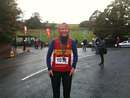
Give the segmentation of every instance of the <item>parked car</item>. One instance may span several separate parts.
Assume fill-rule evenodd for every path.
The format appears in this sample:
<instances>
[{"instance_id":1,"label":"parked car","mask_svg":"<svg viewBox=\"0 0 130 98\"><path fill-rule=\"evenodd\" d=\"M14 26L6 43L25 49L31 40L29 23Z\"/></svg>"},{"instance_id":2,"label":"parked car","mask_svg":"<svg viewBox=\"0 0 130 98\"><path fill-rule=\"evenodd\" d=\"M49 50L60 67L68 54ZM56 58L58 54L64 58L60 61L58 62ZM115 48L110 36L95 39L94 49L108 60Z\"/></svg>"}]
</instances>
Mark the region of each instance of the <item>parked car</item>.
<instances>
[{"instance_id":1,"label":"parked car","mask_svg":"<svg viewBox=\"0 0 130 98\"><path fill-rule=\"evenodd\" d=\"M126 40L128 41L124 41L120 43L119 42L119 47L130 47L130 41ZM116 48L116 43L115 46Z\"/></svg>"}]
</instances>

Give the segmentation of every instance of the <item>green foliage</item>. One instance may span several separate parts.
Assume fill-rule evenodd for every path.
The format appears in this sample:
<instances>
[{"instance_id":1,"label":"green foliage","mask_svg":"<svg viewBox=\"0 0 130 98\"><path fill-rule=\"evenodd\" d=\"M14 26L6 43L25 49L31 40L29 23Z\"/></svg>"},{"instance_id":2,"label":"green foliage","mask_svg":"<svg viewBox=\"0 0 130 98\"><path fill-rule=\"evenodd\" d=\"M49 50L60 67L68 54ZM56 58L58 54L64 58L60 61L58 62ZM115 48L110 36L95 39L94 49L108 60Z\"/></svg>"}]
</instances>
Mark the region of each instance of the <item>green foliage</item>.
<instances>
[{"instance_id":1,"label":"green foliage","mask_svg":"<svg viewBox=\"0 0 130 98\"><path fill-rule=\"evenodd\" d=\"M11 41L12 38L10 37L12 37L14 33L17 28L17 21L16 21L18 17L18 16L21 12L17 7L17 5L15 1L16 0L0 0L0 43L7 42Z\"/></svg>"},{"instance_id":2,"label":"green foliage","mask_svg":"<svg viewBox=\"0 0 130 98\"><path fill-rule=\"evenodd\" d=\"M79 31L80 28L78 24L69 24L69 26L70 30L75 31Z\"/></svg>"},{"instance_id":3,"label":"green foliage","mask_svg":"<svg viewBox=\"0 0 130 98\"><path fill-rule=\"evenodd\" d=\"M84 21L80 23L80 27L90 28L88 29L91 31L92 31L98 36L106 38L107 37L111 38L115 38L117 36L121 36L119 37L130 35L129 33L130 31L129 27L130 29L130 0L116 0L114 1L106 7L106 9L102 12L97 10L95 11L94 12L90 17L89 21Z\"/></svg>"},{"instance_id":4,"label":"green foliage","mask_svg":"<svg viewBox=\"0 0 130 98\"><path fill-rule=\"evenodd\" d=\"M92 32L85 31L85 32L81 30L82 31L76 32L71 32L72 37L75 41L77 38L78 42L81 42L85 39L89 40L87 41L92 41L92 39L96 37L95 36ZM87 33L86 34L86 32L87 32Z\"/></svg>"},{"instance_id":5,"label":"green foliage","mask_svg":"<svg viewBox=\"0 0 130 98\"><path fill-rule=\"evenodd\" d=\"M88 21L84 21L80 23L79 26L83 28L89 28L90 26L90 22Z\"/></svg>"},{"instance_id":6,"label":"green foliage","mask_svg":"<svg viewBox=\"0 0 130 98\"><path fill-rule=\"evenodd\" d=\"M130 17L130 6L128 0L115 0L112 4L108 5L106 9L100 14L97 17L95 21L94 32L98 36L106 37L109 36L113 37L113 38L117 36L123 36L124 34L124 33L128 35L130 31L130 25L129 21Z\"/></svg>"},{"instance_id":7,"label":"green foliage","mask_svg":"<svg viewBox=\"0 0 130 98\"><path fill-rule=\"evenodd\" d=\"M76 31L75 30L71 30L71 35L73 40L76 40L77 38L78 42L82 42L84 40L82 39L87 39L88 41L92 41L92 39L96 37L95 36L93 33L86 30L81 30L83 29ZM29 35L37 37L44 42L48 43L49 40L47 36L46 32L43 32L45 31L38 29L34 29L36 30L28 30L30 31L26 34ZM52 30L51 35L51 40L55 39L54 38L59 36L59 34L56 30ZM17 35L23 35L23 33L19 32L17 32Z\"/></svg>"},{"instance_id":8,"label":"green foliage","mask_svg":"<svg viewBox=\"0 0 130 98\"><path fill-rule=\"evenodd\" d=\"M89 40L87 41L92 41L93 38L95 38L95 34L94 36L93 32L91 32L84 28L81 28L77 25L79 24L69 24L71 35L73 40L76 40L77 38L78 42L81 42L85 39ZM47 43L51 40L55 39L54 38L59 36L59 34L56 29L56 28L52 29L51 30L51 39L49 40L47 36L46 31L42 29L29 29L27 33L27 35L29 35L37 37L44 42ZM17 35L22 35L25 33L19 32L17 32Z\"/></svg>"},{"instance_id":9,"label":"green foliage","mask_svg":"<svg viewBox=\"0 0 130 98\"><path fill-rule=\"evenodd\" d=\"M46 34L45 33L41 33L39 37L40 40L44 42L48 42L48 39Z\"/></svg>"},{"instance_id":10,"label":"green foliage","mask_svg":"<svg viewBox=\"0 0 130 98\"><path fill-rule=\"evenodd\" d=\"M0 36L0 43L7 43L11 41L12 39L11 35L10 35L7 33L2 33Z\"/></svg>"},{"instance_id":11,"label":"green foliage","mask_svg":"<svg viewBox=\"0 0 130 98\"><path fill-rule=\"evenodd\" d=\"M114 37L117 36L121 36L125 34L129 35L128 34L130 31L129 27L130 28L129 18L130 20L130 10L129 6L130 8L130 2L129 4L128 0L115 0L115 2L111 3L113 4L108 5L107 9L104 10L104 14L105 14L109 21L107 21L107 25L106 26L112 29L109 30L112 32L112 36Z\"/></svg>"},{"instance_id":12,"label":"green foliage","mask_svg":"<svg viewBox=\"0 0 130 98\"><path fill-rule=\"evenodd\" d=\"M50 26L51 24L51 29L53 30L57 30L56 29L57 24L55 23L51 23Z\"/></svg>"},{"instance_id":13,"label":"green foliage","mask_svg":"<svg viewBox=\"0 0 130 98\"><path fill-rule=\"evenodd\" d=\"M38 29L42 28L42 24L40 20L40 17L38 13L34 13L31 18L25 21L26 26L30 29Z\"/></svg>"}]
</instances>

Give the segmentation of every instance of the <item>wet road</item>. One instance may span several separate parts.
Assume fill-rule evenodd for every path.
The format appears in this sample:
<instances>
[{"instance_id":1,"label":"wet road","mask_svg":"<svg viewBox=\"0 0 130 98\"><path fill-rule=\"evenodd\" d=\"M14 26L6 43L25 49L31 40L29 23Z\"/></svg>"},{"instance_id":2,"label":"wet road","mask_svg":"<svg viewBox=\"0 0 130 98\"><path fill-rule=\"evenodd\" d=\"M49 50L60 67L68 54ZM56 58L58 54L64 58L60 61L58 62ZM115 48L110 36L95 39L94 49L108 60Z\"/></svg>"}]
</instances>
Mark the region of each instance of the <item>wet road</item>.
<instances>
[{"instance_id":1,"label":"wet road","mask_svg":"<svg viewBox=\"0 0 130 98\"><path fill-rule=\"evenodd\" d=\"M104 70L100 70L98 63L99 58L97 54L96 56L92 50L87 48L87 52L82 52L81 48L78 51L79 57L79 61L77 67L76 73L73 77L73 81L71 94L71 98L124 98L130 98L130 92L129 94L130 88L130 49L128 48L124 48L120 49L109 49L108 53L105 57L105 68ZM4 60L0 61L0 98L52 98L52 91L49 77L48 76L46 66L46 61L45 63L47 49L40 50L36 50L32 49L31 53L27 53L21 54L16 58L18 59L12 59ZM61 93L61 98L63 98L62 95ZM61 92L62 94L62 89Z\"/></svg>"}]
</instances>

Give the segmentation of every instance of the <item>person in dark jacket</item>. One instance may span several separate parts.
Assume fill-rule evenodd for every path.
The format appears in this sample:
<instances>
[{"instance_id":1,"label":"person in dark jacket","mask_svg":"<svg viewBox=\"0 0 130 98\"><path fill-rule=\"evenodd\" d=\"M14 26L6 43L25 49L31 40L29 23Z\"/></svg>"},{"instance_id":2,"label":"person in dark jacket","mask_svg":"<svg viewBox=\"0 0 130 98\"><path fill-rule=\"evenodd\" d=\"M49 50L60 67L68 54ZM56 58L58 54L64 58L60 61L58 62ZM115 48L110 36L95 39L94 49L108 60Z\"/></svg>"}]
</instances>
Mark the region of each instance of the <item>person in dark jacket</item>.
<instances>
[{"instance_id":1,"label":"person in dark jacket","mask_svg":"<svg viewBox=\"0 0 130 98\"><path fill-rule=\"evenodd\" d=\"M105 46L105 42L102 36L101 38L98 37L95 42L98 50L98 54L100 55L101 63L100 61L99 65L103 70L104 66L104 50L106 47Z\"/></svg>"},{"instance_id":2,"label":"person in dark jacket","mask_svg":"<svg viewBox=\"0 0 130 98\"><path fill-rule=\"evenodd\" d=\"M53 91L53 98L60 98L60 85L62 79L63 89L63 94L64 98L70 98L71 87L72 81L72 77L75 71L76 66L78 58L77 49L75 41L72 40L69 36L69 28L67 24L65 23L63 23L58 25L58 31L60 34L60 36L54 39L49 46L48 52L47 55L47 61L48 73L51 78L51 82ZM71 58L73 52L73 62L70 60L72 60ZM53 54L52 63L51 60L51 55Z\"/></svg>"},{"instance_id":3,"label":"person in dark jacket","mask_svg":"<svg viewBox=\"0 0 130 98\"><path fill-rule=\"evenodd\" d=\"M86 50L88 43L87 39L85 39L82 41L83 45L83 51L86 52Z\"/></svg>"}]
</instances>

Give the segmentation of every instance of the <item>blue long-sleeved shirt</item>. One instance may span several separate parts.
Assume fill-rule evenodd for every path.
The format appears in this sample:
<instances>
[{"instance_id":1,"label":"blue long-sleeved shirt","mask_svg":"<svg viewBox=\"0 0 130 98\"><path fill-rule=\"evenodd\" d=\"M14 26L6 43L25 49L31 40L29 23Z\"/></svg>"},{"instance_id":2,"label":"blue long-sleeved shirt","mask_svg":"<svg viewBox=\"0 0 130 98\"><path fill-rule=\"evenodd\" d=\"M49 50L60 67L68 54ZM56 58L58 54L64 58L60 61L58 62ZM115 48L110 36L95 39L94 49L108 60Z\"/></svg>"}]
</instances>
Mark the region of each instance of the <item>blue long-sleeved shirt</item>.
<instances>
[{"instance_id":1,"label":"blue long-sleeved shirt","mask_svg":"<svg viewBox=\"0 0 130 98\"><path fill-rule=\"evenodd\" d=\"M54 45L55 41L53 40L49 46L49 47L46 60L47 66L49 71L50 70L51 70L52 67L51 62L51 57L54 49ZM76 42L72 40L72 48L73 56L73 60L72 67L75 68L76 68L76 66L78 59L78 55Z\"/></svg>"}]
</instances>

